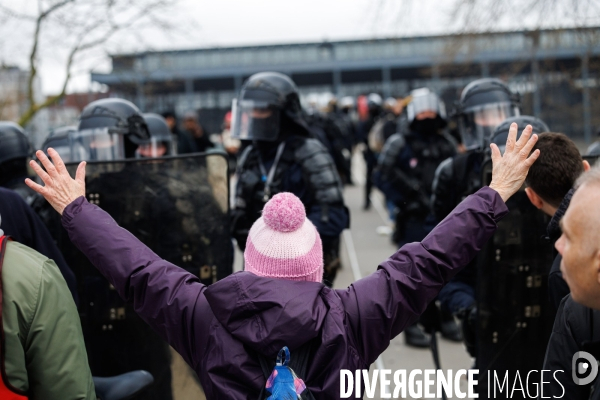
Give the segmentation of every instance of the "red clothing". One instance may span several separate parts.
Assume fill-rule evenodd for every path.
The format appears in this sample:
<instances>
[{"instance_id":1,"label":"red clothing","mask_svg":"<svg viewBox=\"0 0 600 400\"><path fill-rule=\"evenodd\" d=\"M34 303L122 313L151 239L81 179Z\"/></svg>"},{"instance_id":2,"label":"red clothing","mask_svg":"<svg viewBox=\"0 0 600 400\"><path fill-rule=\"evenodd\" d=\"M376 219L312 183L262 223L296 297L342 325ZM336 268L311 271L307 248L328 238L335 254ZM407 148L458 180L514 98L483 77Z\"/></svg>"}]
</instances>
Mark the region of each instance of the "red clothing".
<instances>
[{"instance_id":1,"label":"red clothing","mask_svg":"<svg viewBox=\"0 0 600 400\"><path fill-rule=\"evenodd\" d=\"M9 383L5 369L5 360L4 356L5 352L5 340L2 319L2 308L3 304L2 287L2 267L4 259L6 244L9 239L8 237L3 235L4 236L0 236L0 372L1 370L0 379L0 399L5 400L27 400L25 393L20 390L15 388Z\"/></svg>"}]
</instances>

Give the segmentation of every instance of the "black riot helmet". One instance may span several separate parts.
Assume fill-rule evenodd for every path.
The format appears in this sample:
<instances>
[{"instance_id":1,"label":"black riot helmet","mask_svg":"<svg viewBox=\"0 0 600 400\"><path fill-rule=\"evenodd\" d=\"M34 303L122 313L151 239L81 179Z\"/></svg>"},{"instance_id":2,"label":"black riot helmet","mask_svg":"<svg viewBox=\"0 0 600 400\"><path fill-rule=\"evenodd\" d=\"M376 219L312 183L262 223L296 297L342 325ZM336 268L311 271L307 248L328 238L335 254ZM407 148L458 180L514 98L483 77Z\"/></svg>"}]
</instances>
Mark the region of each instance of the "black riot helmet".
<instances>
[{"instance_id":1,"label":"black riot helmet","mask_svg":"<svg viewBox=\"0 0 600 400\"><path fill-rule=\"evenodd\" d=\"M12 122L6 121L0 121L0 165L8 161L18 159L27 159L31 154L31 147L29 141L22 128L18 125Z\"/></svg>"},{"instance_id":2,"label":"black riot helmet","mask_svg":"<svg viewBox=\"0 0 600 400\"><path fill-rule=\"evenodd\" d=\"M158 114L152 113L145 113L143 116L146 122L150 135L149 139L141 143L136 151L136 157L154 158L164 156L177 155L176 142L173 135L170 130L164 117Z\"/></svg>"},{"instance_id":3,"label":"black riot helmet","mask_svg":"<svg viewBox=\"0 0 600 400\"><path fill-rule=\"evenodd\" d=\"M444 128L447 125L445 105L437 95L426 87L412 90L409 97L410 101L406 107L407 113L407 119L411 129L420 133L432 133ZM426 118L422 116L427 115Z\"/></svg>"},{"instance_id":4,"label":"black riot helmet","mask_svg":"<svg viewBox=\"0 0 600 400\"><path fill-rule=\"evenodd\" d=\"M72 161L117 160L134 157L136 148L150 138L147 125L139 109L132 103L126 100L115 98L106 98L89 103L81 113L77 132L70 136Z\"/></svg>"},{"instance_id":5,"label":"black riot helmet","mask_svg":"<svg viewBox=\"0 0 600 400\"><path fill-rule=\"evenodd\" d=\"M510 88L501 80L493 78L483 78L472 82L465 87L461 95L456 112L458 119L458 126L464 146L468 149L484 148L488 143L495 128L507 118L520 115L519 108L519 95L511 92Z\"/></svg>"},{"instance_id":6,"label":"black riot helmet","mask_svg":"<svg viewBox=\"0 0 600 400\"><path fill-rule=\"evenodd\" d=\"M52 130L47 137L42 145L42 150L47 153L48 148L52 148L57 151L64 163L72 162L71 161L70 137L77 132L77 126L67 126L58 128Z\"/></svg>"},{"instance_id":7,"label":"black riot helmet","mask_svg":"<svg viewBox=\"0 0 600 400\"><path fill-rule=\"evenodd\" d=\"M253 75L244 83L238 96L232 103L232 124L231 129L232 137L244 140L269 141L274 141L278 139L282 121L288 120L308 132L306 124L302 118L302 111L297 86L287 75L275 72L262 72Z\"/></svg>"},{"instance_id":8,"label":"black riot helmet","mask_svg":"<svg viewBox=\"0 0 600 400\"><path fill-rule=\"evenodd\" d=\"M13 185L15 181L28 176L27 161L31 154L31 149L29 141L22 128L18 125L12 122L4 121L0 121L0 186L5 186L14 189Z\"/></svg>"},{"instance_id":9,"label":"black riot helmet","mask_svg":"<svg viewBox=\"0 0 600 400\"><path fill-rule=\"evenodd\" d=\"M503 153L510 127L513 122L518 124L517 140L527 125L532 125L532 134L538 134L545 132L549 132L550 130L546 124L541 119L531 116L522 115L522 116L511 117L506 119L499 125L494 130L491 137L491 143L497 144Z\"/></svg>"}]
</instances>

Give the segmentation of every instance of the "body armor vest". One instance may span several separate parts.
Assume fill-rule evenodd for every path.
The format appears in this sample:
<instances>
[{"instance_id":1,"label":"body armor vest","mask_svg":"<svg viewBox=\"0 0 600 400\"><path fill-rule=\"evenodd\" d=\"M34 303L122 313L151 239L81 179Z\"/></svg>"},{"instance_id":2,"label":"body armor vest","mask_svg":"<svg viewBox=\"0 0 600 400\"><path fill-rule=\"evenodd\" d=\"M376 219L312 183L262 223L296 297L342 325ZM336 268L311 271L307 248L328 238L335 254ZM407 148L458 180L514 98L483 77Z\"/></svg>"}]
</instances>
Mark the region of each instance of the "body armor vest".
<instances>
[{"instance_id":1,"label":"body armor vest","mask_svg":"<svg viewBox=\"0 0 600 400\"><path fill-rule=\"evenodd\" d=\"M342 186L328 151L318 140L297 136L291 136L282 143L284 147L280 155L276 155L270 171L262 170L260 152L252 145L248 146L242 154L239 161L237 174L239 180L236 188L235 207L233 214L233 222L234 236L239 229L246 231L237 233L245 234L254 221L260 217L260 213L269 198L278 193L287 190L304 199L308 199L308 203L321 205L323 209L323 219L327 221L327 206L339 205L343 206ZM301 187L284 187L293 172L300 174L302 183Z\"/></svg>"}]
</instances>

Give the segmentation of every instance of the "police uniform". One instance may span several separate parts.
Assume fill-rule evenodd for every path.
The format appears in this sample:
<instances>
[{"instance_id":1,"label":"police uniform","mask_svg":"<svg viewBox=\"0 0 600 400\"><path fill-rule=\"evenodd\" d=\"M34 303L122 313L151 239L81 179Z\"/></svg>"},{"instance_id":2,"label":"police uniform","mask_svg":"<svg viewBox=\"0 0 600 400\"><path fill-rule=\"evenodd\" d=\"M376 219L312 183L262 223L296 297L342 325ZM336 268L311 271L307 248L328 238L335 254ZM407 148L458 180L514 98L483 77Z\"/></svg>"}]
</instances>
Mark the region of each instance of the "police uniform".
<instances>
[{"instance_id":1,"label":"police uniform","mask_svg":"<svg viewBox=\"0 0 600 400\"><path fill-rule=\"evenodd\" d=\"M301 199L306 208L307 216L316 227L322 239L325 264L325 278L331 283L339 266L339 236L349 223L349 215L344 203L340 179L326 148L318 140L300 136L291 136L277 146L282 149L279 159L276 153L261 155L261 151L254 145L247 146L240 158L238 166L238 183L236 188L233 230L240 249L244 250L248 231L258 217L267 199L281 192L292 192Z\"/></svg>"},{"instance_id":2,"label":"police uniform","mask_svg":"<svg viewBox=\"0 0 600 400\"><path fill-rule=\"evenodd\" d=\"M240 248L244 250L249 229L258 217L265 203L275 194L282 192L291 192L301 199L306 209L307 216L316 227L323 242L325 270L324 275L325 282L331 285L339 267L339 238L342 231L349 226L349 213L344 204L341 181L333 161L326 147L319 140L311 138L311 132L302 115L297 88L290 78L280 73L264 72L252 76L245 82L238 97L234 102L232 124L232 137L243 140L244 149L238 161L237 182L232 224L233 234Z\"/></svg>"},{"instance_id":3,"label":"police uniform","mask_svg":"<svg viewBox=\"0 0 600 400\"><path fill-rule=\"evenodd\" d=\"M394 242L400 246L405 243L422 240L433 225L426 223L429 218L431 189L437 167L441 162L455 154L456 144L443 129L445 125L445 113L443 105L435 94L425 88L415 90L411 93L412 99L407 108L407 116L409 123L409 131L405 133L396 133L388 138L378 160L378 166L375 178L377 186L384 194L389 208L395 207L396 230L394 236ZM426 112L435 112L435 118L418 119L417 115Z\"/></svg>"}]
</instances>

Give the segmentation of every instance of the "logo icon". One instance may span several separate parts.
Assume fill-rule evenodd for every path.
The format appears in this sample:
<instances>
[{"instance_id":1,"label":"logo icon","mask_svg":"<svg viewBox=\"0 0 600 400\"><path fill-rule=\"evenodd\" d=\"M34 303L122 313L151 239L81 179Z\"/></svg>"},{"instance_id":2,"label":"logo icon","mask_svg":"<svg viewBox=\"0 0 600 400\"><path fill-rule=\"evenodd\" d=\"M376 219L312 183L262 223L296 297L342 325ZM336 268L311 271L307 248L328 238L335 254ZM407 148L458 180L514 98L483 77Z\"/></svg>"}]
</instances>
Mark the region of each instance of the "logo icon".
<instances>
[{"instance_id":1,"label":"logo icon","mask_svg":"<svg viewBox=\"0 0 600 400\"><path fill-rule=\"evenodd\" d=\"M587 385L594 381L598 374L598 363L593 355L584 351L580 351L575 353L572 359L572 377L574 382L578 385Z\"/></svg>"}]
</instances>

